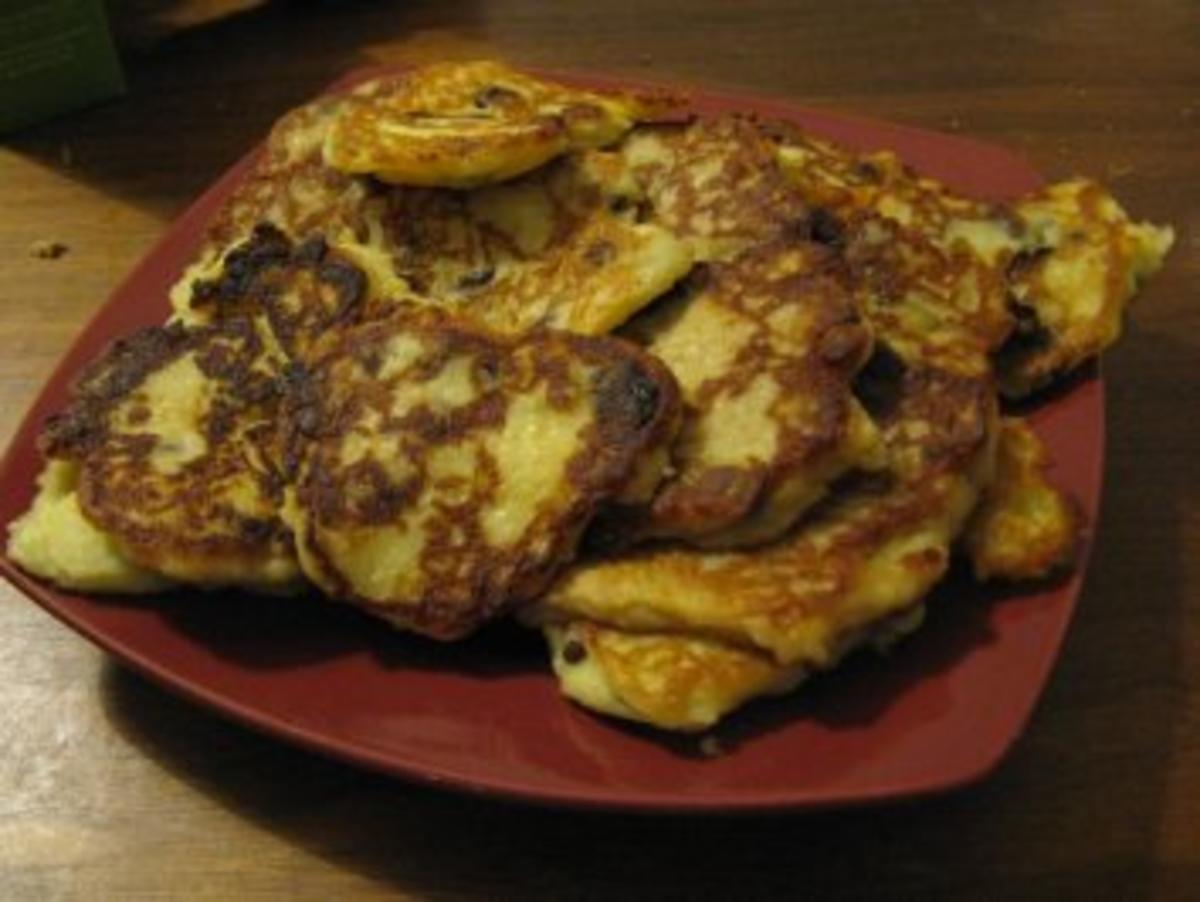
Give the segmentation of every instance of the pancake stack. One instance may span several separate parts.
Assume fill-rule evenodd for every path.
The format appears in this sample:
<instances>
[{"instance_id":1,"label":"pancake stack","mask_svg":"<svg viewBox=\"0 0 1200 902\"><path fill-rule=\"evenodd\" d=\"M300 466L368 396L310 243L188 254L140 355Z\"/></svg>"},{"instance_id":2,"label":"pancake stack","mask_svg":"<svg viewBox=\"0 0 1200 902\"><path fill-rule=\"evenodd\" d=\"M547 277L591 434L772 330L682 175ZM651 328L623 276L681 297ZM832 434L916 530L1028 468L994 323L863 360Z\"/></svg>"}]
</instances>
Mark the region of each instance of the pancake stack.
<instances>
[{"instance_id":1,"label":"pancake stack","mask_svg":"<svg viewBox=\"0 0 1200 902\"><path fill-rule=\"evenodd\" d=\"M1172 230L1132 221L1100 185L1078 178L1002 204L973 201L908 168L887 150L863 154L754 116L690 117L678 97L582 91L486 62L437 65L375 80L291 112L276 125L255 170L212 224L197 257L172 291L172 320L117 342L80 377L68 407L47 423L41 447L48 461L33 508L11 528L9 554L30 572L68 588L100 592L161 592L182 584L276 593L316 592L437 640L454 640L506 615L544 633L563 693L586 708L672 730L703 730L752 697L788 691L860 646L887 647L921 624L924 598L961 553L980 580L1039 580L1071 566L1080 525L1074 503L1047 481L1048 454L1023 420L1001 415L1000 396L1022 400L1078 368L1119 336L1123 309L1172 245Z\"/></svg>"}]
</instances>

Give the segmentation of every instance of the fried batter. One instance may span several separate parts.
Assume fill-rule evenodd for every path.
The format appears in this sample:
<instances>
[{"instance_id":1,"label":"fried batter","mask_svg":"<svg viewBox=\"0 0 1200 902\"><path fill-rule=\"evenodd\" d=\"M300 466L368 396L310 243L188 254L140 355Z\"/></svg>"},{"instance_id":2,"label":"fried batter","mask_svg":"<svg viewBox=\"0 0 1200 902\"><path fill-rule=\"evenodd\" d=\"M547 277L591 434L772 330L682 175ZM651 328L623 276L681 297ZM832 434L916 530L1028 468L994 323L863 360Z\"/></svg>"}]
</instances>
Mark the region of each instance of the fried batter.
<instances>
[{"instance_id":1,"label":"fried batter","mask_svg":"<svg viewBox=\"0 0 1200 902\"><path fill-rule=\"evenodd\" d=\"M693 257L686 246L660 225L637 221L635 210L620 205L616 186L606 183L603 169L589 164L589 158L572 157L542 168L516 181L467 193L439 190L395 189L389 197L389 210L383 229L396 272L432 303L452 309L459 315L506 332L542 326L587 334L606 334L670 287L690 270Z\"/></svg>"},{"instance_id":2,"label":"fried batter","mask_svg":"<svg viewBox=\"0 0 1200 902\"><path fill-rule=\"evenodd\" d=\"M1048 454L1038 437L1022 419L1004 419L999 438L995 473L964 535L964 544L977 579L1032 580L1048 577L1069 563L1077 546L1081 518L1074 503L1047 480Z\"/></svg>"},{"instance_id":3,"label":"fried batter","mask_svg":"<svg viewBox=\"0 0 1200 902\"><path fill-rule=\"evenodd\" d=\"M715 723L721 716L755 696L788 692L804 678L804 668L781 667L770 655L706 638L657 633L630 633L582 620L546 627L545 634L550 647L552 664L564 694L590 709L626 719L644 721L670 730L699 731Z\"/></svg>"},{"instance_id":4,"label":"fried batter","mask_svg":"<svg viewBox=\"0 0 1200 902\"><path fill-rule=\"evenodd\" d=\"M388 184L468 188L503 181L534 169L569 150L603 146L616 141L638 121L662 116L677 104L666 95L598 94L534 78L492 61L432 65L360 86L335 118L324 145L325 162L335 170L355 174L370 174Z\"/></svg>"},{"instance_id":5,"label":"fried batter","mask_svg":"<svg viewBox=\"0 0 1200 902\"><path fill-rule=\"evenodd\" d=\"M77 491L79 466L66 461L50 460L38 478L38 490L30 510L9 524L8 556L24 570L65 589L86 592L140 594L160 592L170 587L170 583L159 575L136 565L123 554L114 538L98 529L81 512Z\"/></svg>"},{"instance_id":6,"label":"fried batter","mask_svg":"<svg viewBox=\"0 0 1200 902\"><path fill-rule=\"evenodd\" d=\"M386 320L343 331L307 376L297 378L289 411L295 467L295 491L288 513L305 573L331 596L355 603L402 626L442 639L460 637L516 602L536 596L572 557L579 535L600 504L621 494L656 448L669 440L678 420L678 390L665 368L625 342L542 331L509 338L473 327L435 308L410 306Z\"/></svg>"},{"instance_id":7,"label":"fried batter","mask_svg":"<svg viewBox=\"0 0 1200 902\"><path fill-rule=\"evenodd\" d=\"M277 516L283 493L275 420L279 397L275 366L253 326L245 320L192 329L178 325L144 330L118 343L82 374L67 410L47 421L42 450L49 459L69 461L78 467L77 502L85 518L113 540L121 555L143 568L176 580L204 585L238 585L270 591L295 589L299 576L291 548L291 536Z\"/></svg>"},{"instance_id":8,"label":"fried batter","mask_svg":"<svg viewBox=\"0 0 1200 902\"><path fill-rule=\"evenodd\" d=\"M638 129L620 146L619 155L630 200L645 204L647 216L687 242L698 261L728 260L753 247L782 238L807 235L809 209L800 193L791 184L778 161L776 146L753 119L732 115L711 119L699 119L688 125L665 125Z\"/></svg>"},{"instance_id":9,"label":"fried batter","mask_svg":"<svg viewBox=\"0 0 1200 902\"><path fill-rule=\"evenodd\" d=\"M697 272L684 287L633 321L624 331L664 362L680 382L686 407L685 423L673 451L675 471L640 518L643 535L682 538L706 547L746 546L776 538L825 493L830 483L854 466L877 465L881 455L876 430L851 393L851 381L871 350L871 334L858 315L836 256L826 248L806 242L780 241L745 253L729 264L713 264Z\"/></svg>"},{"instance_id":10,"label":"fried batter","mask_svg":"<svg viewBox=\"0 0 1200 902\"><path fill-rule=\"evenodd\" d=\"M395 285L380 285L380 277L358 261L352 251L333 247L320 235L313 235L297 246L284 232L266 223L256 226L249 239L231 249L211 278L197 281L193 287L189 307L195 319L205 322L222 322L249 318L257 324L281 363L309 358L332 331L387 315L393 303L405 298L402 285L390 294L387 289Z\"/></svg>"},{"instance_id":11,"label":"fried batter","mask_svg":"<svg viewBox=\"0 0 1200 902\"><path fill-rule=\"evenodd\" d=\"M917 175L889 152L859 154L785 126L775 129L782 167L810 204L822 211L823 230L869 268L874 253L911 257L911 267L888 267L903 274L906 292L937 293L951 304L937 304L937 314L912 321L914 327L943 333L946 347L962 343L964 331L994 356L1002 391L1010 397L1023 397L1096 355L1119 337L1123 310L1142 282L1159 269L1175 238L1172 229L1132 221L1102 186L1080 178L1048 186L1007 206L959 197L935 180ZM930 260L941 276L931 281L926 275Z\"/></svg>"},{"instance_id":12,"label":"fried batter","mask_svg":"<svg viewBox=\"0 0 1200 902\"><path fill-rule=\"evenodd\" d=\"M1025 396L1099 353L1120 336L1123 311L1143 281L1159 269L1174 240L1173 229L1133 221L1102 186L1082 178L1050 186L1018 202L1013 210L1026 229L1026 247L1009 268L1010 284L1020 329L996 357L1002 391L1013 398Z\"/></svg>"},{"instance_id":13,"label":"fried batter","mask_svg":"<svg viewBox=\"0 0 1200 902\"><path fill-rule=\"evenodd\" d=\"M784 666L765 653L710 638L671 633L634 633L585 621L573 621L564 625L550 624L544 630L551 653L552 665L563 694L587 708L624 719L645 722L663 728L691 733L709 728L728 713L756 697L786 694L796 688L809 674L803 666ZM921 605L877 623L845 647L846 652L866 644L882 652L920 626L925 612Z\"/></svg>"},{"instance_id":14,"label":"fried batter","mask_svg":"<svg viewBox=\"0 0 1200 902\"><path fill-rule=\"evenodd\" d=\"M359 254L374 261L380 273L386 275L390 259L380 248L385 188L369 179L357 178L330 169L323 162L322 147L331 122L344 100L337 96L321 98L291 111L274 126L260 156L247 178L240 184L209 226L200 252L171 291L171 302L177 316L188 323L198 319L192 304L195 283L216 278L223 265L223 258L236 246L250 239L256 226L264 222L300 241L316 233L332 244L352 244Z\"/></svg>"}]
</instances>

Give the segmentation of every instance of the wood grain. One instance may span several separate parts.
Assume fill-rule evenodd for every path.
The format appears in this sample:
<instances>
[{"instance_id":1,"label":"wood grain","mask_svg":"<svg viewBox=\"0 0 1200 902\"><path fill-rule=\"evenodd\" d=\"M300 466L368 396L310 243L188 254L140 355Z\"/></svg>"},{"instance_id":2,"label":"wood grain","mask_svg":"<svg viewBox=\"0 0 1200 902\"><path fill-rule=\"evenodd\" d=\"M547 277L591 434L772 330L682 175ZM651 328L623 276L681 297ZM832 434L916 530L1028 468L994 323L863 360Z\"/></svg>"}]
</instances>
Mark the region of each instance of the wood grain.
<instances>
[{"instance_id":1,"label":"wood grain","mask_svg":"<svg viewBox=\"0 0 1200 902\"><path fill-rule=\"evenodd\" d=\"M1134 213L1178 227L1178 249L1134 313L1125 340L1108 356L1110 445L1104 511L1085 597L1058 669L1026 735L997 774L979 786L937 800L815 816L693 820L564 814L435 792L359 772L264 739L165 694L119 668L7 587L0 587L0 898L519 898L871 896L1193 898L1200 892L1200 309L1200 10L1195 3L964 2L801 4L785 0L542 2L259 3L215 2L113 4L132 87L124 100L11 136L0 147L0 343L0 439L7 441L37 388L75 332L177 212L267 129L276 115L363 62L495 55L523 64L608 72L785 95L813 104L968 134L1021 150L1050 178L1084 172L1104 178ZM36 240L60 240L70 249L56 261L29 255Z\"/></svg>"}]
</instances>

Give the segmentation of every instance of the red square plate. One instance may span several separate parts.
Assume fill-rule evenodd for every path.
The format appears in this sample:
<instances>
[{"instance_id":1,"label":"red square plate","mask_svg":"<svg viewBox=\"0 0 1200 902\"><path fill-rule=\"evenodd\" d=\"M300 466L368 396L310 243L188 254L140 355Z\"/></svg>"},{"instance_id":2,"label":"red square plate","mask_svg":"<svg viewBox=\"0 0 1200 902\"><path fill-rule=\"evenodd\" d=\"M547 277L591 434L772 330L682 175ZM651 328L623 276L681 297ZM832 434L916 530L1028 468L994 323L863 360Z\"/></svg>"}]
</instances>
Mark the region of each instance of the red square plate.
<instances>
[{"instance_id":1,"label":"red square plate","mask_svg":"<svg viewBox=\"0 0 1200 902\"><path fill-rule=\"evenodd\" d=\"M559 698L538 637L503 624L468 642L444 647L398 633L349 609L313 600L258 599L231 592L134 600L82 597L36 582L0 557L0 571L34 601L129 665L167 687L266 732L353 762L429 783L545 803L650 810L731 810L801 808L856 803L946 790L980 778L996 765L1023 729L1055 660L1081 588L1086 548L1073 575L1058 585L1002 594L953 578L934 594L926 626L884 659L863 655L784 700L760 701L729 719L718 731L723 754L705 758L694 738L680 739L594 717ZM167 316L167 292L199 245L205 225L252 167L253 152L197 201L125 280L71 348L28 414L0 468L0 521L6 524L28 507L40 462L34 439L44 417L62 405L72 376L114 337ZM972 196L1006 198L1035 187L1040 179L1022 159L1001 149L946 135L803 108L786 101L707 93L693 97L697 113L744 110L784 119L859 148L892 148L913 166ZM1095 522L1101 483L1103 434L1103 383L1092 371L1031 415L1057 462L1054 478L1080 501L1089 522ZM577 77L585 85L612 86L622 82Z\"/></svg>"}]
</instances>

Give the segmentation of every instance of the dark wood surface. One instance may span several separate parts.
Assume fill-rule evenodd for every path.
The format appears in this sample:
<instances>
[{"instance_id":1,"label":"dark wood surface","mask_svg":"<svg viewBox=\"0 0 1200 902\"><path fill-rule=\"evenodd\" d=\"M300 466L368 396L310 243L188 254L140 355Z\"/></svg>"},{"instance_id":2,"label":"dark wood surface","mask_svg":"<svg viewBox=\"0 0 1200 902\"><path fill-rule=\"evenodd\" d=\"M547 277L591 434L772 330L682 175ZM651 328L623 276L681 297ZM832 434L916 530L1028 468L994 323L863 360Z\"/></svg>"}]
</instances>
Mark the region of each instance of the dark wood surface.
<instances>
[{"instance_id":1,"label":"dark wood surface","mask_svg":"<svg viewBox=\"0 0 1200 902\"><path fill-rule=\"evenodd\" d=\"M436 2L241 2L113 3L132 88L126 99L0 141L0 440L6 440L59 354L119 279L190 199L264 133L274 118L342 73L365 63L495 55L520 64L591 70L788 96L813 104L967 134L1023 151L1050 178L1084 172L1105 179L1134 213L1178 228L1178 247L1105 363L1109 384L1107 489L1088 586L1061 660L1025 736L998 772L980 786L928 801L812 816L724 819L639 818L547 811L442 793L363 773L251 734L129 675L9 588L0 585L0 898L344 898L389 895L454 898L944 896L958 897L1199 898L1200 888L1200 305L1200 8L1195 2L873 2L805 4L779 0ZM30 245L60 240L69 250L56 261L32 257Z\"/></svg>"}]
</instances>

